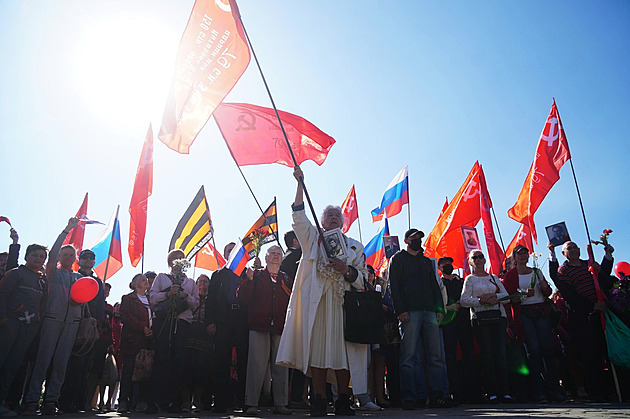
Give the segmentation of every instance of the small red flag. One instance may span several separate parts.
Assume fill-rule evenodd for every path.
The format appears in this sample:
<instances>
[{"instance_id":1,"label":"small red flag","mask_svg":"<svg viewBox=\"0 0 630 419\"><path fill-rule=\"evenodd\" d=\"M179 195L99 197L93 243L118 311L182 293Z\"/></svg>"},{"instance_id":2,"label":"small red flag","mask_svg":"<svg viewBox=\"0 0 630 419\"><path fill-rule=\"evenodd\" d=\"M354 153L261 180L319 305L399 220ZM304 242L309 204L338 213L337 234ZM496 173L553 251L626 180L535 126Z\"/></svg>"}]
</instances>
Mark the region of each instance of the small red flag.
<instances>
[{"instance_id":1,"label":"small red flag","mask_svg":"<svg viewBox=\"0 0 630 419\"><path fill-rule=\"evenodd\" d=\"M72 244L76 250L78 256L82 249L84 238L86 222L79 222L67 235L62 245ZM86 193L83 201L75 217L81 219L87 219L88 193ZM78 263L75 261L73 268L75 271L79 269Z\"/></svg>"},{"instance_id":2,"label":"small red flag","mask_svg":"<svg viewBox=\"0 0 630 419\"><path fill-rule=\"evenodd\" d=\"M215 271L225 266L226 262L223 256L218 252L216 250L209 241L200 251L196 253L195 258L194 266L200 268L205 269L211 271Z\"/></svg>"},{"instance_id":3,"label":"small red flag","mask_svg":"<svg viewBox=\"0 0 630 419\"><path fill-rule=\"evenodd\" d=\"M571 157L567 140L554 99L550 112L540 137L533 162L522 189L514 206L508 212L509 217L528 226L537 244L537 237L534 220L534 214L551 188L560 179L559 172L564 163Z\"/></svg>"},{"instance_id":4,"label":"small red flag","mask_svg":"<svg viewBox=\"0 0 630 419\"><path fill-rule=\"evenodd\" d=\"M520 244L528 248L530 254L533 253L533 245L531 233L528 226L524 224L520 224L520 226L511 242L510 243L507 248L506 251L507 256L511 256L515 247Z\"/></svg>"},{"instance_id":5,"label":"small red flag","mask_svg":"<svg viewBox=\"0 0 630 419\"><path fill-rule=\"evenodd\" d=\"M147 216L148 198L152 194L153 172L153 138L152 127L150 123L145 139L135 179L133 192L129 207L130 219L130 225L128 245L128 252L132 266L136 267L142 257L146 232Z\"/></svg>"},{"instance_id":6,"label":"small red flag","mask_svg":"<svg viewBox=\"0 0 630 419\"><path fill-rule=\"evenodd\" d=\"M351 189L343 203L341 207L344 220L344 224L342 228L342 231L344 234L348 232L350 228L354 221L358 219L358 206L355 193L355 186L353 185Z\"/></svg>"},{"instance_id":7,"label":"small red flag","mask_svg":"<svg viewBox=\"0 0 630 419\"><path fill-rule=\"evenodd\" d=\"M445 202L440 213L440 217L445 212L448 207L449 203L448 201L448 197L446 197L445 200Z\"/></svg>"},{"instance_id":8,"label":"small red flag","mask_svg":"<svg viewBox=\"0 0 630 419\"><path fill-rule=\"evenodd\" d=\"M216 108L235 85L249 64L251 57L235 0L196 0L178 49L176 62L175 75L165 109L159 134L159 139L170 148L180 153L187 154L191 145Z\"/></svg>"},{"instance_id":9,"label":"small red flag","mask_svg":"<svg viewBox=\"0 0 630 419\"><path fill-rule=\"evenodd\" d=\"M11 226L11 223L9 219L7 218L9 217L4 216L0 216L0 222L5 222Z\"/></svg>"},{"instance_id":10,"label":"small red flag","mask_svg":"<svg viewBox=\"0 0 630 419\"><path fill-rule=\"evenodd\" d=\"M223 103L217 107L213 115L231 153L238 166L278 163L290 167L294 165L280 126L274 110L250 104L236 103ZM282 111L278 111L290 144L298 164L310 159L319 165L323 164L335 140L308 121L296 115Z\"/></svg>"}]
</instances>

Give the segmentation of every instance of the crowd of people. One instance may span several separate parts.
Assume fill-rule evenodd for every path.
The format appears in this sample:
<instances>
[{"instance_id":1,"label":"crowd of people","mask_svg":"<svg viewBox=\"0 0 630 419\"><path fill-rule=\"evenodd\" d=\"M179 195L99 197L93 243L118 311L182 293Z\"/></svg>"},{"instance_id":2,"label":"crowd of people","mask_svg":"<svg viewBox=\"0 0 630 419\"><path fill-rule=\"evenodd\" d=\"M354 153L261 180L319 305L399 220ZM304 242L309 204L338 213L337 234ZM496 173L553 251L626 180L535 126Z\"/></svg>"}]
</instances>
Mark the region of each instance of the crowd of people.
<instances>
[{"instance_id":1,"label":"crowd of people","mask_svg":"<svg viewBox=\"0 0 630 419\"><path fill-rule=\"evenodd\" d=\"M612 402L614 391L599 314L609 309L598 297L593 277L576 244L567 240L561 247L566 261L560 266L551 244L548 275L529 265L531 249L517 245L502 275L487 273L484 252L475 249L468 254L468 275L463 279L454 272L453 259L445 255L436 262L424 256L421 243L424 233L412 227L404 235L404 247L391 257L388 269L379 275L366 263L363 244L347 236L342 257L328 256L318 228L305 216L301 169L293 172L298 184L293 206L293 229L283 236L287 251L276 245L267 247L263 265L259 258L239 276L226 267L193 280L185 274L189 264L182 249L171 250L167 256L168 273L143 272L130 279L129 293L113 306L107 303L110 287L93 272L95 254L89 249L76 254L74 246L61 244L79 220L72 217L51 248L35 243L27 246L23 264L18 266L20 248L17 232L12 228L10 252L0 256L0 417L86 411L144 412L148 414L238 410L253 416L266 406L279 415L290 415L295 410L309 410L311 416L326 416L331 408L336 415L355 415L356 410L443 408L461 404L530 402L534 403L563 402L577 398ZM381 341L370 344L347 341L344 336L344 294L350 292L380 291L384 322ZM614 287L612 247L606 244L603 262L595 268L600 288L606 293ZM98 283L98 294L88 303L76 303L70 292L75 281L88 276ZM323 232L343 227L342 209L328 205L319 219ZM235 246L232 242L223 248L226 259ZM621 369L619 376L623 387L628 376ZM90 323L97 332L90 339Z\"/></svg>"}]
</instances>

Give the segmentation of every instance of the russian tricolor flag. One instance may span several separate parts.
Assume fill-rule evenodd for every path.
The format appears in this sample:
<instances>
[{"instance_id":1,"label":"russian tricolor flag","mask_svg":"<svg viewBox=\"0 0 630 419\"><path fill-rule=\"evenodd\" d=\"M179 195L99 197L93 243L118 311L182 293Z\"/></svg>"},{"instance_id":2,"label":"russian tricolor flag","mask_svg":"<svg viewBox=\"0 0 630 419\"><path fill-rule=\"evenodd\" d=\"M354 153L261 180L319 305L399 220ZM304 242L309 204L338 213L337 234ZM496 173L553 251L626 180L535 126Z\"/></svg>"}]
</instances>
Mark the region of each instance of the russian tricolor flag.
<instances>
[{"instance_id":1,"label":"russian tricolor flag","mask_svg":"<svg viewBox=\"0 0 630 419\"><path fill-rule=\"evenodd\" d=\"M401 170L391 182L384 193L380 206L371 211L373 222L380 221L383 217L385 211L389 217L396 215L401 212L403 205L409 203L408 178L408 166L405 166L405 168Z\"/></svg>"},{"instance_id":2,"label":"russian tricolor flag","mask_svg":"<svg viewBox=\"0 0 630 419\"><path fill-rule=\"evenodd\" d=\"M249 255L244 246L241 240L239 239L236 245L232 250L229 256L227 264L228 269L232 270L235 274L240 276L242 272L245 268L248 260L249 260Z\"/></svg>"},{"instance_id":3,"label":"russian tricolor flag","mask_svg":"<svg viewBox=\"0 0 630 419\"><path fill-rule=\"evenodd\" d=\"M389 236L389 230L387 218L387 214L382 219L381 224L377 233L368 243L364 248L364 252L366 256L366 264L371 265L378 272L386 259L385 254L383 238L385 236Z\"/></svg>"},{"instance_id":4,"label":"russian tricolor flag","mask_svg":"<svg viewBox=\"0 0 630 419\"><path fill-rule=\"evenodd\" d=\"M111 219L107 228L96 241L96 244L90 248L95 254L95 264L93 269L96 274L104 281L113 276L123 266L122 259L120 228L118 217L119 206Z\"/></svg>"}]
</instances>

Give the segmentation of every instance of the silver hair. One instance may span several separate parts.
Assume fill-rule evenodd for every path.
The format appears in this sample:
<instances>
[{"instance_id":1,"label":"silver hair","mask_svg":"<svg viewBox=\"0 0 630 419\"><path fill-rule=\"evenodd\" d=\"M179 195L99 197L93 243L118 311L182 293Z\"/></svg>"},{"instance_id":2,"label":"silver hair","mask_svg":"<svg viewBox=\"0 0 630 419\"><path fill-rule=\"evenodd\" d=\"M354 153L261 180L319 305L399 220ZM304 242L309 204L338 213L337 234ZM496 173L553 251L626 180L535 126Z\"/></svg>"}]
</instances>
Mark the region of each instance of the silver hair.
<instances>
[{"instance_id":1,"label":"silver hair","mask_svg":"<svg viewBox=\"0 0 630 419\"><path fill-rule=\"evenodd\" d=\"M467 260L469 264L472 264L473 259L472 258L473 254L476 252L481 252L483 256L483 251L480 249L472 249L467 255Z\"/></svg>"},{"instance_id":2,"label":"silver hair","mask_svg":"<svg viewBox=\"0 0 630 419\"><path fill-rule=\"evenodd\" d=\"M343 212L340 206L329 205L324 208L320 220L323 220L326 216L328 212L334 210L339 212L341 217L341 221L343 225L345 219L343 215Z\"/></svg>"},{"instance_id":3,"label":"silver hair","mask_svg":"<svg viewBox=\"0 0 630 419\"><path fill-rule=\"evenodd\" d=\"M282 252L283 254L282 249L279 245L274 245L270 246L267 250L266 254L268 255L271 251L271 250L276 248L280 250L281 254Z\"/></svg>"}]
</instances>

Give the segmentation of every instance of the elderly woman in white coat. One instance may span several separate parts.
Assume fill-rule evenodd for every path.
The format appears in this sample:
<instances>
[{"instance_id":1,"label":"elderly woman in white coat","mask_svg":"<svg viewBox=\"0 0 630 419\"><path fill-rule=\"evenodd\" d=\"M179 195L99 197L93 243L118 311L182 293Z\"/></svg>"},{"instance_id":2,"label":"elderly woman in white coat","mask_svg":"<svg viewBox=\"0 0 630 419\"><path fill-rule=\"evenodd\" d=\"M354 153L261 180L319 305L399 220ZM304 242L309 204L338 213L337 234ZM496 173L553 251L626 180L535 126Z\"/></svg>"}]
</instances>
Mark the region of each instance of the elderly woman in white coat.
<instances>
[{"instance_id":1,"label":"elderly woman in white coat","mask_svg":"<svg viewBox=\"0 0 630 419\"><path fill-rule=\"evenodd\" d=\"M279 364L300 370L312 377L314 397L311 403L311 416L326 416L326 381L338 384L339 397L335 405L335 414L340 415L355 415L348 403L348 391L350 377L348 356L344 336L344 323L343 300L344 292L352 287L362 289L367 272L363 256L363 246L360 242L344 236L347 246L347 255L343 258L326 258L323 244L318 244L318 233L305 214L302 183L303 172L297 165L294 170L294 176L298 182L295 200L293 204L293 227L302 248L303 254L295 279L276 361ZM325 209L321 219L321 226L325 231L343 227L343 219L340 208L330 206Z\"/></svg>"}]
</instances>

